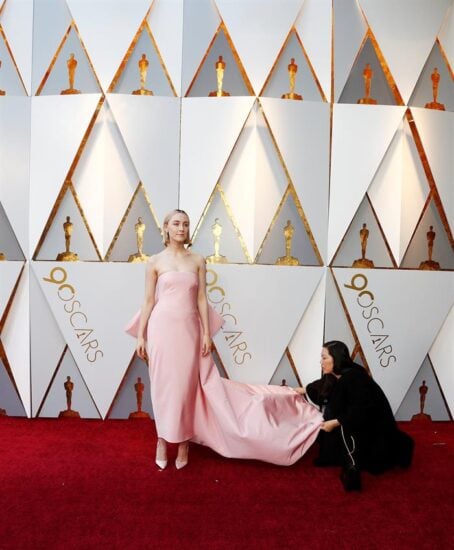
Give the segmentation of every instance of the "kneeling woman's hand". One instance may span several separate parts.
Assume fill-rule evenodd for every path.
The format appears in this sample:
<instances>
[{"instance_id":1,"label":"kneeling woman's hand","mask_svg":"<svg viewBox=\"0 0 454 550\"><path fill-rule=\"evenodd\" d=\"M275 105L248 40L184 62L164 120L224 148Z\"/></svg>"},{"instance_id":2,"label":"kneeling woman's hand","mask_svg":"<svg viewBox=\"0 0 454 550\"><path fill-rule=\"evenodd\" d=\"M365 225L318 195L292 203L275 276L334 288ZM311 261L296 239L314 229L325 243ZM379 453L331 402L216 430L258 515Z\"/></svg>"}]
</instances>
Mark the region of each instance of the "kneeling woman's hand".
<instances>
[{"instance_id":1,"label":"kneeling woman's hand","mask_svg":"<svg viewBox=\"0 0 454 550\"><path fill-rule=\"evenodd\" d=\"M210 336L204 334L202 338L202 355L204 356L208 355L211 351L212 344L212 340Z\"/></svg>"},{"instance_id":2,"label":"kneeling woman's hand","mask_svg":"<svg viewBox=\"0 0 454 550\"><path fill-rule=\"evenodd\" d=\"M341 426L340 425L339 421L336 419L332 419L334 420L330 420L323 422L320 429L323 431L328 432L330 432L337 427Z\"/></svg>"}]
</instances>

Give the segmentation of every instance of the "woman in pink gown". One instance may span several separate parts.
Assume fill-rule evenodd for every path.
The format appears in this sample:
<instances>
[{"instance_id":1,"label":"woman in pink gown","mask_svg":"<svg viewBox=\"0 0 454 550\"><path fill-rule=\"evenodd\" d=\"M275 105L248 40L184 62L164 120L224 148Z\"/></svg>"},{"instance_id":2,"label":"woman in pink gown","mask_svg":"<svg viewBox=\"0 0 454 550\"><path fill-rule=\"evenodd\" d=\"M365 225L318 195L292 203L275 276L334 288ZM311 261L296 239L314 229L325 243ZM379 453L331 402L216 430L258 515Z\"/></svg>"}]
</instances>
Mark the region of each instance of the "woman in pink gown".
<instances>
[{"instance_id":1,"label":"woman in pink gown","mask_svg":"<svg viewBox=\"0 0 454 550\"><path fill-rule=\"evenodd\" d=\"M137 354L149 362L152 401L158 437L156 463L163 469L167 464L166 442L179 443L176 467L181 468L188 463L188 440L208 446L225 457L257 459L281 465L290 465L297 461L315 441L323 420L322 415L299 394L290 388L270 385L250 385L221 378L211 358L211 336L220 329L224 320L208 305L205 289L206 268L204 258L186 249L189 238L189 219L186 213L177 209L166 216L163 226L165 250L150 259L147 266L145 304L128 326L126 331L137 337Z\"/></svg>"}]
</instances>

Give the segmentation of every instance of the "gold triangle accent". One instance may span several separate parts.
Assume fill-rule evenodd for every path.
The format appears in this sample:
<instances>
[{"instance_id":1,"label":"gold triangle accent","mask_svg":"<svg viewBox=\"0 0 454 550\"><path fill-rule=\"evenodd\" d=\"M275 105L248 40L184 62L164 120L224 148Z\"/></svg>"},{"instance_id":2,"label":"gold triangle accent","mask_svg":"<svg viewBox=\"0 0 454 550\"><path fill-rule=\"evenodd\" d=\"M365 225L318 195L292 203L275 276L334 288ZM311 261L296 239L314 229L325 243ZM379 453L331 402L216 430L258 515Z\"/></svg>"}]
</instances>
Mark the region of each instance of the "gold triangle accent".
<instances>
[{"instance_id":1,"label":"gold triangle accent","mask_svg":"<svg viewBox=\"0 0 454 550\"><path fill-rule=\"evenodd\" d=\"M24 261L23 264L9 298L2 316L0 319L0 333L4 328L8 314L11 308L23 273L25 268L26 263Z\"/></svg>"},{"instance_id":2,"label":"gold triangle accent","mask_svg":"<svg viewBox=\"0 0 454 550\"><path fill-rule=\"evenodd\" d=\"M89 64L99 89L98 93L102 93L102 87L95 72L94 67L84 43L82 39L76 24L74 20L72 20L57 49L45 74L37 90L35 95L40 95L51 73L63 47L67 40L72 29L73 29L87 58Z\"/></svg>"},{"instance_id":3,"label":"gold triangle accent","mask_svg":"<svg viewBox=\"0 0 454 550\"><path fill-rule=\"evenodd\" d=\"M64 348L56 367L47 388L41 401L41 403L36 412L36 413L35 417L39 417L40 414L43 406L47 398L51 388L53 384L57 373L60 368L61 365L66 353L68 349L68 345L66 343L64 347Z\"/></svg>"},{"instance_id":4,"label":"gold triangle accent","mask_svg":"<svg viewBox=\"0 0 454 550\"><path fill-rule=\"evenodd\" d=\"M438 47L442 57L450 73L452 79L454 80L454 69L450 64L448 57L438 37L435 43Z\"/></svg>"},{"instance_id":5,"label":"gold triangle accent","mask_svg":"<svg viewBox=\"0 0 454 550\"><path fill-rule=\"evenodd\" d=\"M296 368L296 366L290 351L288 347L287 347L285 351L288 360L294 374L297 380L299 386L302 387L303 385L302 381Z\"/></svg>"},{"instance_id":6,"label":"gold triangle accent","mask_svg":"<svg viewBox=\"0 0 454 550\"><path fill-rule=\"evenodd\" d=\"M25 408L16 383L11 367L3 345L0 338L0 360L3 364L10 380L16 392L18 398L25 412Z\"/></svg>"},{"instance_id":7,"label":"gold triangle accent","mask_svg":"<svg viewBox=\"0 0 454 550\"><path fill-rule=\"evenodd\" d=\"M113 408L120 394L125 386L126 379L129 373L132 369L133 364L136 358L137 357L136 352L134 352L126 370L119 385L111 403L105 417L107 420L110 416Z\"/></svg>"},{"instance_id":8,"label":"gold triangle accent","mask_svg":"<svg viewBox=\"0 0 454 550\"><path fill-rule=\"evenodd\" d=\"M156 216L153 208L142 182L139 183L130 201L122 218L112 241L110 245L104 258L105 263L109 261L113 250L131 210L140 192L142 192L149 208L154 221L158 229L161 230L161 228Z\"/></svg>"},{"instance_id":9,"label":"gold triangle accent","mask_svg":"<svg viewBox=\"0 0 454 550\"><path fill-rule=\"evenodd\" d=\"M330 266L339 267L351 267L349 266L335 266L334 262L349 232L358 211L364 199L367 201L380 231L381 236L394 268L398 268L398 266L384 232L382 226L367 192L366 192L364 196L350 222L347 229L344 234L341 241L338 246L330 264ZM379 269L389 269L391 268L382 267Z\"/></svg>"},{"instance_id":10,"label":"gold triangle accent","mask_svg":"<svg viewBox=\"0 0 454 550\"><path fill-rule=\"evenodd\" d=\"M277 64L282 56L290 40L291 35L294 34L301 48L303 55L312 75L314 81L318 90L322 101L327 103L326 97L321 86L313 66L308 56L307 52L297 31L294 25L290 30L274 62L266 80L259 94L257 95L262 96L268 85L270 81L275 69Z\"/></svg>"},{"instance_id":11,"label":"gold triangle accent","mask_svg":"<svg viewBox=\"0 0 454 550\"><path fill-rule=\"evenodd\" d=\"M246 88L248 91L249 95L254 96L255 94L246 72L228 31L223 21L221 21L218 28L215 33L190 84L184 96L184 97L188 97L194 84L198 78L200 73L213 46L220 32L223 32L231 50L231 52L239 70Z\"/></svg>"},{"instance_id":12,"label":"gold triangle accent","mask_svg":"<svg viewBox=\"0 0 454 550\"><path fill-rule=\"evenodd\" d=\"M18 77L26 96L28 96L28 94L23 80L21 74L19 70L13 54L2 25L0 23L0 36L2 37L6 47L9 55L14 66ZM0 15L3 9L4 3L0 11Z\"/></svg>"}]
</instances>

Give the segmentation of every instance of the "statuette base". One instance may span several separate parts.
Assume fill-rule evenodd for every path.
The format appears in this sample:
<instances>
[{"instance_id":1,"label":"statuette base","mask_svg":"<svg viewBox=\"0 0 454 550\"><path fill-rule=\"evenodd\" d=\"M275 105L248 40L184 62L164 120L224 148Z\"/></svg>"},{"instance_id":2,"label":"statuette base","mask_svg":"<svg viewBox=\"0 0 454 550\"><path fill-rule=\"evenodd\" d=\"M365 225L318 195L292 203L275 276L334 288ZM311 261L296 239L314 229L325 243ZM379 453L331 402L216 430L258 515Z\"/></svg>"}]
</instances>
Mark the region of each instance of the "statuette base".
<instances>
[{"instance_id":1,"label":"statuette base","mask_svg":"<svg viewBox=\"0 0 454 550\"><path fill-rule=\"evenodd\" d=\"M413 415L411 420L414 421L432 421L431 416L424 413L419 413L414 415Z\"/></svg>"},{"instance_id":2,"label":"statuette base","mask_svg":"<svg viewBox=\"0 0 454 550\"><path fill-rule=\"evenodd\" d=\"M6 257L4 253L0 252L0 261L6 261Z\"/></svg>"},{"instance_id":3,"label":"statuette base","mask_svg":"<svg viewBox=\"0 0 454 550\"><path fill-rule=\"evenodd\" d=\"M206 262L210 264L223 264L228 263L228 261L226 257L222 255L212 255L206 258Z\"/></svg>"},{"instance_id":4,"label":"statuette base","mask_svg":"<svg viewBox=\"0 0 454 550\"><path fill-rule=\"evenodd\" d=\"M79 259L77 254L72 252L61 252L63 253L59 253L56 259L56 261L78 261Z\"/></svg>"},{"instance_id":5,"label":"statuette base","mask_svg":"<svg viewBox=\"0 0 454 550\"><path fill-rule=\"evenodd\" d=\"M62 90L60 93L60 95L71 95L79 94L83 93L79 90L73 88L69 88L69 89Z\"/></svg>"},{"instance_id":6,"label":"statuette base","mask_svg":"<svg viewBox=\"0 0 454 550\"><path fill-rule=\"evenodd\" d=\"M146 263L149 258L149 256L144 254L136 253L137 254L130 255L128 259L128 262L131 263Z\"/></svg>"},{"instance_id":7,"label":"statuette base","mask_svg":"<svg viewBox=\"0 0 454 550\"><path fill-rule=\"evenodd\" d=\"M421 270L431 270L435 271L440 269L440 264L437 262L431 260L428 260L421 262L419 268Z\"/></svg>"},{"instance_id":8,"label":"statuette base","mask_svg":"<svg viewBox=\"0 0 454 550\"><path fill-rule=\"evenodd\" d=\"M281 99L296 100L303 100L303 99L302 95L292 92L290 93L282 94Z\"/></svg>"},{"instance_id":9,"label":"statuette base","mask_svg":"<svg viewBox=\"0 0 454 550\"><path fill-rule=\"evenodd\" d=\"M297 266L301 265L298 259L292 256L285 256L283 257L279 257L276 261L275 265L286 266Z\"/></svg>"},{"instance_id":10,"label":"statuette base","mask_svg":"<svg viewBox=\"0 0 454 550\"><path fill-rule=\"evenodd\" d=\"M141 411L138 411L130 413L128 418L131 419L136 419L140 418L141 419L146 418L150 418L149 414L146 412Z\"/></svg>"},{"instance_id":11,"label":"statuette base","mask_svg":"<svg viewBox=\"0 0 454 550\"><path fill-rule=\"evenodd\" d=\"M0 409L0 417L4 416L8 416L5 409L1 408Z\"/></svg>"},{"instance_id":12,"label":"statuette base","mask_svg":"<svg viewBox=\"0 0 454 550\"><path fill-rule=\"evenodd\" d=\"M353 262L352 267L357 268L373 268L375 267L373 261L366 258L360 258L362 259L358 259Z\"/></svg>"},{"instance_id":13,"label":"statuette base","mask_svg":"<svg viewBox=\"0 0 454 550\"><path fill-rule=\"evenodd\" d=\"M376 99L364 97L364 98L359 99L357 102L357 104L375 105L377 104L377 100Z\"/></svg>"},{"instance_id":14,"label":"statuette base","mask_svg":"<svg viewBox=\"0 0 454 550\"><path fill-rule=\"evenodd\" d=\"M58 418L80 418L80 416L79 412L71 410L60 411Z\"/></svg>"},{"instance_id":15,"label":"statuette base","mask_svg":"<svg viewBox=\"0 0 454 550\"><path fill-rule=\"evenodd\" d=\"M6 95L6 91L2 90L0 90L0 96L5 96Z\"/></svg>"},{"instance_id":16,"label":"statuette base","mask_svg":"<svg viewBox=\"0 0 454 550\"><path fill-rule=\"evenodd\" d=\"M154 94L151 90L143 89L145 88L141 88L137 90L132 91L132 95L149 96L153 96Z\"/></svg>"},{"instance_id":17,"label":"statuette base","mask_svg":"<svg viewBox=\"0 0 454 550\"><path fill-rule=\"evenodd\" d=\"M225 97L230 96L230 93L223 91L220 93L217 91L213 91L208 94L208 97Z\"/></svg>"},{"instance_id":18,"label":"statuette base","mask_svg":"<svg viewBox=\"0 0 454 550\"><path fill-rule=\"evenodd\" d=\"M437 102L431 102L425 104L425 108L436 110L445 111L445 105Z\"/></svg>"}]
</instances>

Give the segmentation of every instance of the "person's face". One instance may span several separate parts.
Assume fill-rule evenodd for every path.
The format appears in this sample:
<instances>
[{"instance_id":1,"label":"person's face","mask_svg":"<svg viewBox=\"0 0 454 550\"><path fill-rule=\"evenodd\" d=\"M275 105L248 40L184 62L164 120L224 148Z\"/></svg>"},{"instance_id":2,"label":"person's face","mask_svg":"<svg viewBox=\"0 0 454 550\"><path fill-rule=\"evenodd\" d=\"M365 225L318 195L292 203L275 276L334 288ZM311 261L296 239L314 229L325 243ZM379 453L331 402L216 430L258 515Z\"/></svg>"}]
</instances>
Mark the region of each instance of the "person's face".
<instances>
[{"instance_id":1,"label":"person's face","mask_svg":"<svg viewBox=\"0 0 454 550\"><path fill-rule=\"evenodd\" d=\"M321 361L320 361L323 374L331 374L333 371L333 365L334 367L333 359L329 352L327 348L322 348L321 357Z\"/></svg>"},{"instance_id":2,"label":"person's face","mask_svg":"<svg viewBox=\"0 0 454 550\"><path fill-rule=\"evenodd\" d=\"M169 234L169 241L175 241L179 243L184 243L188 239L189 231L189 219L185 214L181 213L175 213L170 219L167 225L167 230Z\"/></svg>"}]
</instances>

